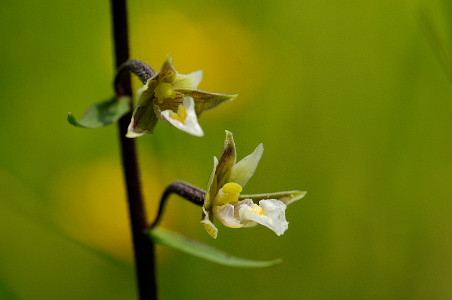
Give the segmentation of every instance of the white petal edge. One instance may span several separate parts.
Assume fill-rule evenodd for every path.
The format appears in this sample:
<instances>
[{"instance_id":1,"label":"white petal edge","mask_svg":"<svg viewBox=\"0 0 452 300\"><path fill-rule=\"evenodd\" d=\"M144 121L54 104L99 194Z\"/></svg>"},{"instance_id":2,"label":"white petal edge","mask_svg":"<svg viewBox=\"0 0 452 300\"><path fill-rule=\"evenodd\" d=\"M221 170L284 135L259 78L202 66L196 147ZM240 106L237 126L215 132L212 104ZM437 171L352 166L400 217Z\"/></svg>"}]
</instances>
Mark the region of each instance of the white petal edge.
<instances>
[{"instance_id":1,"label":"white petal edge","mask_svg":"<svg viewBox=\"0 0 452 300\"><path fill-rule=\"evenodd\" d=\"M231 169L226 177L226 181L230 182L234 182L244 187L253 175L263 154L263 145L261 142L256 148L253 153L247 156L234 165Z\"/></svg>"},{"instance_id":2,"label":"white petal edge","mask_svg":"<svg viewBox=\"0 0 452 300\"><path fill-rule=\"evenodd\" d=\"M203 131L198 122L197 117L194 106L194 101L192 97L184 97L184 100L183 104L185 107L187 115L184 124L178 120L171 118L171 113L174 113L170 110L166 110L161 113L162 117L169 123L179 129L185 132L195 136L202 136L204 135Z\"/></svg>"},{"instance_id":3,"label":"white petal edge","mask_svg":"<svg viewBox=\"0 0 452 300\"><path fill-rule=\"evenodd\" d=\"M201 82L203 73L202 70L199 70L186 75L178 74L177 76L173 82L173 87L175 90L180 89L197 89L197 88L200 83Z\"/></svg>"},{"instance_id":4,"label":"white petal edge","mask_svg":"<svg viewBox=\"0 0 452 300\"><path fill-rule=\"evenodd\" d=\"M287 206L279 200L271 199L259 201L259 205L262 209L263 214L262 216L258 214L252 212L244 206L241 206L239 212L240 219L240 223L244 223L248 221L253 221L267 227L275 232L279 236L283 234L288 228L288 223L285 218L285 211Z\"/></svg>"},{"instance_id":5,"label":"white petal edge","mask_svg":"<svg viewBox=\"0 0 452 300\"><path fill-rule=\"evenodd\" d=\"M126 135L127 138L134 138L139 137L145 134L145 132L139 133L137 133L133 131L133 127L132 123L130 123L128 129L128 131Z\"/></svg>"},{"instance_id":6,"label":"white petal edge","mask_svg":"<svg viewBox=\"0 0 452 300\"><path fill-rule=\"evenodd\" d=\"M213 209L214 216L224 225L231 228L238 228L243 227L243 224L234 216L235 214L235 209L233 205L229 203L221 206L215 206Z\"/></svg>"}]
</instances>

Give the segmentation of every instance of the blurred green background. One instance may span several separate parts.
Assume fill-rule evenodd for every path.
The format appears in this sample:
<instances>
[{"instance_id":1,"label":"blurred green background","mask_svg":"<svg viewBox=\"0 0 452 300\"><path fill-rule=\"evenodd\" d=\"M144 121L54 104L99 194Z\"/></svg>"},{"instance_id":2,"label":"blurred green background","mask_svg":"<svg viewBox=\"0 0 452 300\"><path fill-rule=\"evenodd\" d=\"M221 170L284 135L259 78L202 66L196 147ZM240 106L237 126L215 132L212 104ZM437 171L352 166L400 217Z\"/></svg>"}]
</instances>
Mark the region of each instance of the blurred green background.
<instances>
[{"instance_id":1,"label":"blurred green background","mask_svg":"<svg viewBox=\"0 0 452 300\"><path fill-rule=\"evenodd\" d=\"M244 192L255 193L297 189L309 191L306 197L288 208L289 230L280 238L264 227L240 230L220 227L218 240L211 239L200 224L201 209L172 197L164 218L164 226L239 256L263 260L283 257L284 263L268 269L236 269L224 267L165 248L158 248L158 278L160 299L450 299L452 295L452 138L452 87L415 15L425 9L448 42L452 25L441 2L430 2L424 6L403 0L357 1L264 1L152 1L136 0L129 4L132 57L143 60L158 70L168 53L182 75L202 68L205 76L199 88L209 91L240 94L237 99L201 116L200 123L206 135L202 139L190 136L160 122L154 133L138 139L145 191L151 216L161 191L172 181L181 178L205 189L214 157L221 154L225 128L234 133L239 159L250 153L261 141L265 148L261 163ZM124 194L119 163L117 130L115 126L94 130L77 129L66 122L66 113L70 111L79 117L90 104L112 95L113 66L109 1L23 1L1 0L0 5L0 87L0 299L134 299L136 294Z\"/></svg>"}]
</instances>

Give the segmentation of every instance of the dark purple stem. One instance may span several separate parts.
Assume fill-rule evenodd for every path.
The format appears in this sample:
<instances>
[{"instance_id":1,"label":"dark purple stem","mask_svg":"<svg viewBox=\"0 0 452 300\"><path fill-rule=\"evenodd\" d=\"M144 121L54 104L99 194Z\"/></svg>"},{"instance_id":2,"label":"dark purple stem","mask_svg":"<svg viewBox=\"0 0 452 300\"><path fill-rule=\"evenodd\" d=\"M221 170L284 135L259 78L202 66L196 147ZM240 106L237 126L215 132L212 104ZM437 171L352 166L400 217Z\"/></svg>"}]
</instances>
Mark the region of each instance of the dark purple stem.
<instances>
[{"instance_id":1,"label":"dark purple stem","mask_svg":"<svg viewBox=\"0 0 452 300\"><path fill-rule=\"evenodd\" d=\"M131 119L131 112L119 119L119 132L121 148L121 154L127 193L134 251L139 299L157 299L157 295L155 269L155 256L154 245L151 239L149 239L145 233L148 227L148 224L141 189L135 143L134 139L130 139L125 137L129 123ZM115 52L115 66L118 68L129 59L128 34L127 11L126 0L111 0L112 13L113 17L113 28ZM132 96L131 83L129 73L121 76L120 82L114 82L120 86L121 95Z\"/></svg>"},{"instance_id":2,"label":"dark purple stem","mask_svg":"<svg viewBox=\"0 0 452 300\"><path fill-rule=\"evenodd\" d=\"M142 82L144 84L152 77L155 75L155 72L150 66L143 62L135 59L131 59L123 63L118 67L114 83L115 90L118 95L124 95L125 90L124 92L122 84L123 80L124 82L124 77L129 76L129 72L131 72L137 76Z\"/></svg>"},{"instance_id":3,"label":"dark purple stem","mask_svg":"<svg viewBox=\"0 0 452 300\"><path fill-rule=\"evenodd\" d=\"M150 227L151 229L157 225L160 221L162 217L166 202L168 198L171 194L176 194L189 201L199 206L203 206L206 192L203 190L183 181L175 181L168 186L164 192L161 198L157 215L154 221Z\"/></svg>"}]
</instances>

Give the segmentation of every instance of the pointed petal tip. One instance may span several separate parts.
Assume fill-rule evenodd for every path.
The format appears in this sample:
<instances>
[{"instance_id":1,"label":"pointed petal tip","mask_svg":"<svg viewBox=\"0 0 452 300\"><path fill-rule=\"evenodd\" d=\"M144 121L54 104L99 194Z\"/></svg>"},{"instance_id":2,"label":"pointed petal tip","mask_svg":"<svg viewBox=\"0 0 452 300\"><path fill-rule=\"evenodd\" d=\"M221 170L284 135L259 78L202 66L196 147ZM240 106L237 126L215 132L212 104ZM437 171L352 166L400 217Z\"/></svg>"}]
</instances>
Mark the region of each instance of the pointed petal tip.
<instances>
[{"instance_id":1,"label":"pointed petal tip","mask_svg":"<svg viewBox=\"0 0 452 300\"><path fill-rule=\"evenodd\" d=\"M200 129L199 127L200 131L188 132L187 133L191 134L191 135L199 137L203 137L204 135L204 133L201 128Z\"/></svg>"},{"instance_id":2,"label":"pointed petal tip","mask_svg":"<svg viewBox=\"0 0 452 300\"><path fill-rule=\"evenodd\" d=\"M234 148L234 152L235 150L235 144L233 136L233 133L227 130L225 130L226 136L224 146L225 144L225 148L231 147Z\"/></svg>"},{"instance_id":3,"label":"pointed petal tip","mask_svg":"<svg viewBox=\"0 0 452 300\"><path fill-rule=\"evenodd\" d=\"M297 191L299 190L295 191L295 193L294 193L296 196L297 197L296 200L298 200L304 197L307 193L307 191Z\"/></svg>"},{"instance_id":4,"label":"pointed petal tip","mask_svg":"<svg viewBox=\"0 0 452 300\"><path fill-rule=\"evenodd\" d=\"M256 148L255 152L256 151L263 152L264 148L263 143L260 143Z\"/></svg>"},{"instance_id":5,"label":"pointed petal tip","mask_svg":"<svg viewBox=\"0 0 452 300\"><path fill-rule=\"evenodd\" d=\"M139 137L143 135L144 135L145 132L140 132L140 133L133 131L132 124L130 124L128 130L128 131L125 136L128 138L134 138Z\"/></svg>"},{"instance_id":6,"label":"pointed petal tip","mask_svg":"<svg viewBox=\"0 0 452 300\"><path fill-rule=\"evenodd\" d=\"M297 200L302 198L306 195L307 191L302 191L296 190L292 193L296 195L297 199Z\"/></svg>"},{"instance_id":7,"label":"pointed petal tip","mask_svg":"<svg viewBox=\"0 0 452 300\"><path fill-rule=\"evenodd\" d=\"M130 131L131 132L127 132L126 137L129 138L135 138L140 136L143 134L138 134L134 132Z\"/></svg>"},{"instance_id":8,"label":"pointed petal tip","mask_svg":"<svg viewBox=\"0 0 452 300\"><path fill-rule=\"evenodd\" d=\"M203 70L199 70L195 71L187 75L193 74L194 75L195 74L200 77L202 78L203 74Z\"/></svg>"},{"instance_id":9,"label":"pointed petal tip","mask_svg":"<svg viewBox=\"0 0 452 300\"><path fill-rule=\"evenodd\" d=\"M160 72L170 69L173 69L174 72L173 60L169 54L168 54L160 70Z\"/></svg>"},{"instance_id":10,"label":"pointed petal tip","mask_svg":"<svg viewBox=\"0 0 452 300\"><path fill-rule=\"evenodd\" d=\"M307 192L305 191L301 191L298 190L291 192L291 194L286 201L282 201L287 205L288 205L303 198L305 196Z\"/></svg>"},{"instance_id":11,"label":"pointed petal tip","mask_svg":"<svg viewBox=\"0 0 452 300\"><path fill-rule=\"evenodd\" d=\"M228 94L222 94L223 98L222 104L223 103L229 102L235 100L236 97L237 99L238 94L226 95Z\"/></svg>"}]
</instances>

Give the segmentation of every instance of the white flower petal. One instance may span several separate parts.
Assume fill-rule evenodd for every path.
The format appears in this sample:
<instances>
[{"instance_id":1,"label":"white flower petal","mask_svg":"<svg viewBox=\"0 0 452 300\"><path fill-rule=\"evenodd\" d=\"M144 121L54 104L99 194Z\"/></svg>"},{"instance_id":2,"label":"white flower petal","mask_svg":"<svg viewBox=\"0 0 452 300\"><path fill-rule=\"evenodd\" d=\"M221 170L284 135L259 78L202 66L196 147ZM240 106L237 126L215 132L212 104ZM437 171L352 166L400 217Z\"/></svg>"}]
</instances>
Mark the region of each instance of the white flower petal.
<instances>
[{"instance_id":1,"label":"white flower petal","mask_svg":"<svg viewBox=\"0 0 452 300\"><path fill-rule=\"evenodd\" d=\"M273 199L259 201L259 207L262 208L262 215L254 211L251 206L246 206L242 205L239 209L240 223L245 223L248 221L253 221L265 226L272 230L279 236L283 234L288 228L288 223L285 218L285 213L286 205L280 201Z\"/></svg>"},{"instance_id":2,"label":"white flower petal","mask_svg":"<svg viewBox=\"0 0 452 300\"><path fill-rule=\"evenodd\" d=\"M192 90L193 89L197 89L198 86L202 78L202 74L203 74L202 70L197 70L199 71L196 71L186 75L178 74L174 81L172 82L174 90L175 89L188 89Z\"/></svg>"},{"instance_id":3,"label":"white flower petal","mask_svg":"<svg viewBox=\"0 0 452 300\"><path fill-rule=\"evenodd\" d=\"M225 180L229 182L234 182L244 187L253 175L263 154L263 144L259 144L253 153L244 158L232 167L228 174L224 177L228 178Z\"/></svg>"},{"instance_id":4,"label":"white flower petal","mask_svg":"<svg viewBox=\"0 0 452 300\"><path fill-rule=\"evenodd\" d=\"M181 121L172 117L175 113L171 110L166 110L161 113L162 117L169 123L179 129L195 136L203 136L203 131L198 122L194 107L194 101L192 97L185 97L183 104L185 108L187 114L183 123Z\"/></svg>"},{"instance_id":5,"label":"white flower petal","mask_svg":"<svg viewBox=\"0 0 452 300\"><path fill-rule=\"evenodd\" d=\"M238 228L243 227L243 226L236 216L235 211L235 207L230 204L226 204L221 206L216 206L213 208L213 212L216 218L224 225L228 227L234 228Z\"/></svg>"},{"instance_id":6,"label":"white flower petal","mask_svg":"<svg viewBox=\"0 0 452 300\"><path fill-rule=\"evenodd\" d=\"M252 207L257 205L250 199L245 199L243 200L236 202L238 203L233 204L235 207L235 217L239 219L240 219L239 213L241 208L247 206ZM258 223L255 222L250 220L241 220L244 228L247 227L253 227L257 225Z\"/></svg>"}]
</instances>

